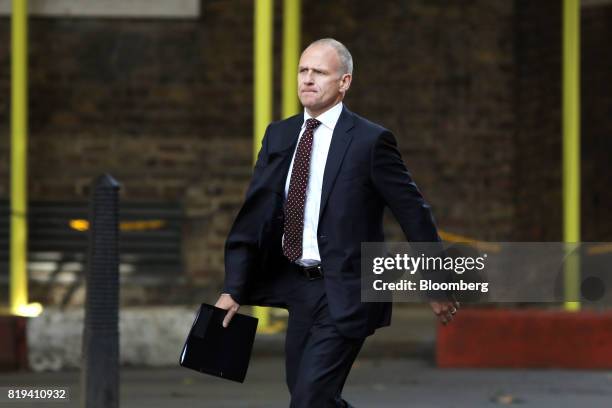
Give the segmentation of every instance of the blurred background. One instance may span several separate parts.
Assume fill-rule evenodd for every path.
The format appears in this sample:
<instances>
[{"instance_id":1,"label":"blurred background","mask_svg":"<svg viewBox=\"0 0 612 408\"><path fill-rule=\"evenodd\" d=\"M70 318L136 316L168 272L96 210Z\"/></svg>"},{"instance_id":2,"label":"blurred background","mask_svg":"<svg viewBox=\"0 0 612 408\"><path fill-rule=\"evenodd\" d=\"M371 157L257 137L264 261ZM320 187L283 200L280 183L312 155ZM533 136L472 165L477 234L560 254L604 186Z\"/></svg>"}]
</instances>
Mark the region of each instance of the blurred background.
<instances>
[{"instance_id":1,"label":"blurred background","mask_svg":"<svg viewBox=\"0 0 612 408\"><path fill-rule=\"evenodd\" d=\"M178 340L186 333L197 303L214 301L222 287L224 241L241 204L252 171L254 136L254 2L250 0L112 1L87 2L31 0L29 9L27 48L27 195L29 300L56 314L56 330L78 336L83 327L77 325L85 297L84 274L88 227L87 218L92 179L108 172L120 183L121 245L121 306L134 321L150 319L145 313L168 314L168 321L174 321ZM563 241L562 0L369 1L363 0L303 0L300 9L300 49L318 38L332 37L344 43L354 56L354 81L344 103L353 111L391 129L397 137L403 158L431 206L444 238L492 241ZM612 242L611 188L612 116L612 0L583 0L580 9L580 198L580 240ZM0 0L0 302L8 309L9 277L11 138L11 1ZM282 119L283 1L273 2L271 120ZM54 364L44 360L54 353L29 339L40 368L77 366L79 360L62 350ZM407 323L422 320L430 332L420 344L433 345L435 324L414 305L401 305ZM28 323L48 345L56 335L56 349L64 348L43 313ZM389 241L405 240L391 215L387 217L386 234ZM151 364L176 360L172 342L169 357L159 360L142 353L131 362ZM401 347L401 332L395 338Z\"/></svg>"},{"instance_id":2,"label":"blurred background","mask_svg":"<svg viewBox=\"0 0 612 408\"><path fill-rule=\"evenodd\" d=\"M90 17L84 4L74 8L84 14L31 15L29 22L29 132L28 167L30 288L32 300L47 304L79 305L83 300L80 278L84 232L69 221L85 218L92 178L107 171L121 183L121 213L126 221L162 221L123 227L122 242L142 264L125 270L122 292L122 304L185 304L218 292L223 278L223 244L241 202L252 170L253 126L253 1L191 1L174 2L163 8L169 15L147 17L147 2L133 2L143 16ZM355 79L345 102L350 109L394 131L405 161L433 209L441 230L485 241L562 241L561 1L484 0L480 1L385 1L373 7L371 1L304 2L302 10L302 47L321 37L334 37L346 44L355 58ZM582 241L612 241L612 220L609 212L612 139L612 54L607 51L612 32L612 2L594 1L582 8L581 67L582 127ZM3 300L7 293L9 176L10 170L10 14L0 18L0 184L0 258ZM274 25L274 120L280 119L282 2L277 1ZM399 228L389 216L387 239L403 241Z\"/></svg>"}]
</instances>

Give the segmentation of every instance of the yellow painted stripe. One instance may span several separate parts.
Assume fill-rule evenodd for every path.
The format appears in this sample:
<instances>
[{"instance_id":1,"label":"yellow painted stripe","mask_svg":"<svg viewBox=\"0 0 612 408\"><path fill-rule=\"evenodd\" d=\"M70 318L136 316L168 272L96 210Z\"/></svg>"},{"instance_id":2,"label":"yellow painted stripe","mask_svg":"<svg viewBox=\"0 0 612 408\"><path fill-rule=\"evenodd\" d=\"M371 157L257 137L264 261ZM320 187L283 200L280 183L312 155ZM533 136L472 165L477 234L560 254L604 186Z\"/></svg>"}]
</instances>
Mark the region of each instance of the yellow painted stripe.
<instances>
[{"instance_id":1,"label":"yellow painted stripe","mask_svg":"<svg viewBox=\"0 0 612 408\"><path fill-rule=\"evenodd\" d=\"M439 230L439 234L441 239L448 242L460 243L473 244L480 249L483 249L492 252L501 252L501 245L496 243L485 242L457 234L451 233L445 231Z\"/></svg>"},{"instance_id":2,"label":"yellow painted stripe","mask_svg":"<svg viewBox=\"0 0 612 408\"><path fill-rule=\"evenodd\" d=\"M590 255L600 255L612 252L612 243L606 243L604 244L593 245L592 247L587 248L587 254Z\"/></svg>"}]
</instances>

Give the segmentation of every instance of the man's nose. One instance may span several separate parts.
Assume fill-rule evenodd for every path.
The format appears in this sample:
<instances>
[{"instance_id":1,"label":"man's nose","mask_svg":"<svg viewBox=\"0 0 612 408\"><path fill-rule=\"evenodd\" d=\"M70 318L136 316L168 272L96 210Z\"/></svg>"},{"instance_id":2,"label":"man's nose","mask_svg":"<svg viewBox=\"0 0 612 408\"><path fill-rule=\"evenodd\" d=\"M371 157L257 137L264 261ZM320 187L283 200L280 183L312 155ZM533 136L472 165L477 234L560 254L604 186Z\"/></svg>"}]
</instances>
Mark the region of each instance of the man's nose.
<instances>
[{"instance_id":1,"label":"man's nose","mask_svg":"<svg viewBox=\"0 0 612 408\"><path fill-rule=\"evenodd\" d=\"M313 76L311 72L307 72L303 77L303 79L304 83L308 84L312 84L313 82Z\"/></svg>"}]
</instances>

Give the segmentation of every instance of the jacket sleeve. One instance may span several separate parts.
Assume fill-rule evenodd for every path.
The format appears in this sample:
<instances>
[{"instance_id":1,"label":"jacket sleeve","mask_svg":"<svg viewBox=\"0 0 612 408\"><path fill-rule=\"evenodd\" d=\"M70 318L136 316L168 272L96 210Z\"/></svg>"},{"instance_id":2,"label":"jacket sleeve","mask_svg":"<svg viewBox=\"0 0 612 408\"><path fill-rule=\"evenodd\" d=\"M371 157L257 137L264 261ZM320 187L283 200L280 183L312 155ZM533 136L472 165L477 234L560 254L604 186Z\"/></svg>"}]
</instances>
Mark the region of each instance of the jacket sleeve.
<instances>
[{"instance_id":1,"label":"jacket sleeve","mask_svg":"<svg viewBox=\"0 0 612 408\"><path fill-rule=\"evenodd\" d=\"M431 210L412 178L401 157L396 140L392 133L388 131L383 131L376 140L371 153L371 179L376 189L399 223L406 238L414 249L419 248L419 254L422 248L429 256L444 256L444 252ZM427 271L426 278L438 282L447 282L450 277L446 271ZM445 297L445 293L429 292L428 297ZM433 243L421 245L415 244L420 242Z\"/></svg>"},{"instance_id":2,"label":"jacket sleeve","mask_svg":"<svg viewBox=\"0 0 612 408\"><path fill-rule=\"evenodd\" d=\"M258 221L252 212L254 211L255 187L268 161L268 143L269 125L266 130L256 162L251 180L247 190L245 200L233 224L225 244L224 260L225 264L224 293L229 293L236 302L244 304L244 297L248 282L249 275L255 267L257 255L259 226Z\"/></svg>"}]
</instances>

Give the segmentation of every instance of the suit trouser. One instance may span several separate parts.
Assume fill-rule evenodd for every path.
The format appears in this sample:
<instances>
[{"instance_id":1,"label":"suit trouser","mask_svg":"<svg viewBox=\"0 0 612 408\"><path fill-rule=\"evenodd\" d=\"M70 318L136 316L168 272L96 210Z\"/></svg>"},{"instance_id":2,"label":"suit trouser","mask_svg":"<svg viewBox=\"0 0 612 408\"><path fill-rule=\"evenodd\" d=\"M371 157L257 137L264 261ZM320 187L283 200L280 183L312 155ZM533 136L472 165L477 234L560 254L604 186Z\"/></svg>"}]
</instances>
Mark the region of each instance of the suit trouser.
<instances>
[{"instance_id":1,"label":"suit trouser","mask_svg":"<svg viewBox=\"0 0 612 408\"><path fill-rule=\"evenodd\" d=\"M306 408L351 407L341 396L342 389L352 366L365 340L348 338L339 333L330 315L324 285L324 278L310 280L298 274L295 267L289 267L288 273L294 273L297 281L287 297L289 315L285 346L286 362L286 380L291 396L291 408Z\"/></svg>"}]
</instances>

